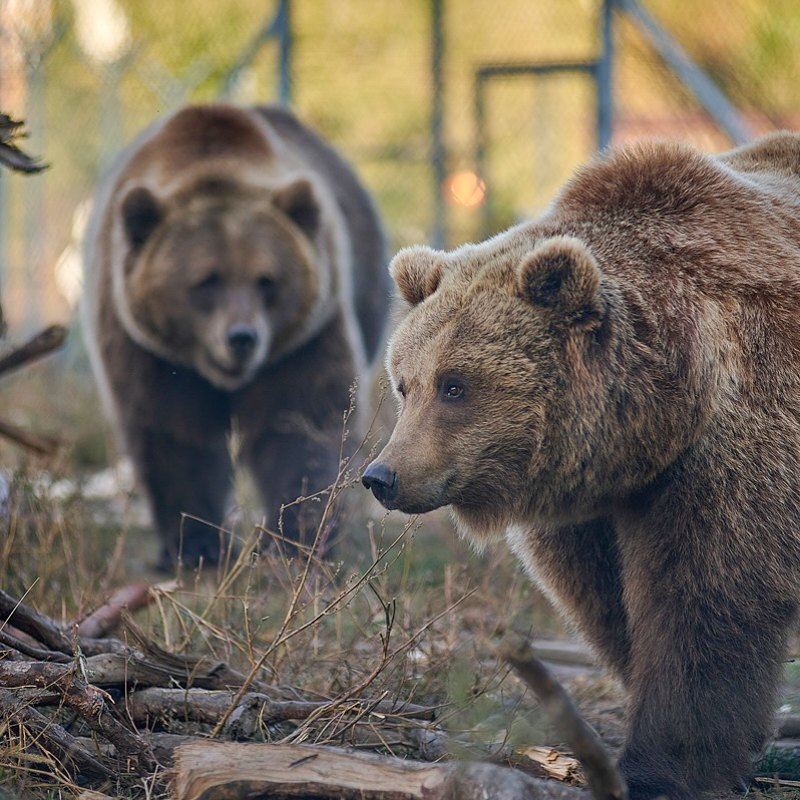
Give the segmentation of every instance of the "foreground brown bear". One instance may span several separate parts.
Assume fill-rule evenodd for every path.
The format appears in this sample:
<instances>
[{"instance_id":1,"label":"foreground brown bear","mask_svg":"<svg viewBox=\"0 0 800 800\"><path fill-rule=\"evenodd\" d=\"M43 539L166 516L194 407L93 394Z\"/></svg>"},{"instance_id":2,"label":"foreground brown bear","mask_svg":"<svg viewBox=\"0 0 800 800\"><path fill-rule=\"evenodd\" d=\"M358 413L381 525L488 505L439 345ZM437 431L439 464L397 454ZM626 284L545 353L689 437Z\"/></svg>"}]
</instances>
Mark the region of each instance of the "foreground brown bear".
<instances>
[{"instance_id":1,"label":"foreground brown bear","mask_svg":"<svg viewBox=\"0 0 800 800\"><path fill-rule=\"evenodd\" d=\"M789 628L797 611L800 582L800 137L779 133L713 159L675 144L646 144L601 157L576 173L542 217L480 244L442 253L419 246L398 253L390 268L401 294L412 307L391 340L388 363L401 404L393 438L364 474L364 482L386 506L417 514L450 504L460 531L480 547L501 535L624 683L630 695L629 736L620 762L634 798L691 798L704 789L738 786L769 731Z\"/></svg>"},{"instance_id":2,"label":"foreground brown bear","mask_svg":"<svg viewBox=\"0 0 800 800\"><path fill-rule=\"evenodd\" d=\"M188 107L150 128L127 150L100 197L87 239L84 323L92 359L101 387L144 488L163 544L162 560L168 565L181 549L185 561L216 560L221 538L212 525L221 523L230 483L229 433L233 419L242 437L241 459L252 473L276 525L279 506L331 485L339 468L343 413L349 406L351 384L379 349L390 293L384 258L384 237L374 206L352 171L333 150L285 110L212 105ZM288 507L283 517L284 535L293 540L312 538L321 501Z\"/></svg>"}]
</instances>

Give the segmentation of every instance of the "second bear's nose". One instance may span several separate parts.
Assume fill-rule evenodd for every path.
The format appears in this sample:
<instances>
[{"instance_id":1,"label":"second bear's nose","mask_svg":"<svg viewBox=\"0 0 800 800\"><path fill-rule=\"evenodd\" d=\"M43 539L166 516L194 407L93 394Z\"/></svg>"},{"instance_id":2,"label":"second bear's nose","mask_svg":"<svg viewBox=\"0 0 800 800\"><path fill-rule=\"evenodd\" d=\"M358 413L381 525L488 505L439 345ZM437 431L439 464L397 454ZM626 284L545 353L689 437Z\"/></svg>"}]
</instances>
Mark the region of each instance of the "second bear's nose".
<instances>
[{"instance_id":1,"label":"second bear's nose","mask_svg":"<svg viewBox=\"0 0 800 800\"><path fill-rule=\"evenodd\" d=\"M363 485L368 489L370 489L378 501L385 505L389 503L396 497L397 491L397 477L396 473L383 463L376 462L372 462L363 473L362 480Z\"/></svg>"},{"instance_id":2,"label":"second bear's nose","mask_svg":"<svg viewBox=\"0 0 800 800\"><path fill-rule=\"evenodd\" d=\"M239 361L243 361L249 357L255 349L258 339L258 334L253 326L246 324L234 324L228 329L227 336L227 340L228 346L234 358Z\"/></svg>"}]
</instances>

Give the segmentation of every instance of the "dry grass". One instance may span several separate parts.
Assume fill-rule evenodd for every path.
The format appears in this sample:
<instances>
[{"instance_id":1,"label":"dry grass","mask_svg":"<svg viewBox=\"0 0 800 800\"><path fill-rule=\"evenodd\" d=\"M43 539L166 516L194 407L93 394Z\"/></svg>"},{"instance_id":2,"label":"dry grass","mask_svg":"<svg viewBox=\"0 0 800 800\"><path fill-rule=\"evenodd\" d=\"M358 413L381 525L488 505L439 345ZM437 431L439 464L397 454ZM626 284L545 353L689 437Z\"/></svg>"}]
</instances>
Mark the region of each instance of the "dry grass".
<instances>
[{"instance_id":1,"label":"dry grass","mask_svg":"<svg viewBox=\"0 0 800 800\"><path fill-rule=\"evenodd\" d=\"M6 398L30 398L32 390L46 399L44 414L22 415L21 422L53 431L62 421L72 433L72 448L51 463L34 462L0 451L14 467L0 547L0 586L63 623L82 618L125 582L143 577L159 582L152 605L136 614L135 623L150 638L172 652L204 654L225 661L243 673L292 693L329 701L324 709L299 723L265 724L256 736L273 741L347 744L400 754L413 750L408 720L393 722L364 708L354 715L351 701L358 697L439 706L439 722L451 733L485 742L521 737L528 743L545 743L546 727L510 719L524 691L492 657L492 647L509 624L521 624L544 637L563 632L545 603L503 548L480 559L456 538L445 514L428 515L424 520L384 514L356 482L370 442L352 462L345 461L334 491L305 501L328 503L345 494L351 508L334 560L324 562L310 556L285 557L274 546L257 556L256 543L281 534L250 523L253 513L239 513L230 530L242 548L216 568L196 571L178 567L171 586L150 570L157 548L154 534L142 522L138 500L123 494L101 502L87 497L81 475L85 452L98 452L98 432L84 419L73 422L81 399L61 391L62 406L52 405L54 376L45 370L15 382ZM0 751L0 786L41 797L76 793L69 775L45 749L28 747L31 732L20 726L4 729ZM149 787L127 784L114 790L147 796ZM224 720L204 732L212 737L221 731ZM171 730L180 731L183 723L176 719ZM85 414L98 420L94 405Z\"/></svg>"}]
</instances>

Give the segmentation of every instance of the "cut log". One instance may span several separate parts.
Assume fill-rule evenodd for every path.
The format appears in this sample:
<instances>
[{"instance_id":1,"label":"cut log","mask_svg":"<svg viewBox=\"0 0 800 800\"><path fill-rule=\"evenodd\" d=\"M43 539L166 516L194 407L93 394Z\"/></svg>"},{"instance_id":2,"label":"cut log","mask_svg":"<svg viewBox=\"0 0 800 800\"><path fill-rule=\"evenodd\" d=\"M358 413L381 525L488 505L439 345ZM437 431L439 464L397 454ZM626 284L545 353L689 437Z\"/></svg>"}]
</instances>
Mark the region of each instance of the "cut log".
<instances>
[{"instance_id":1,"label":"cut log","mask_svg":"<svg viewBox=\"0 0 800 800\"><path fill-rule=\"evenodd\" d=\"M236 797L302 798L309 797L342 800L486 800L579 800L586 797L585 792L554 782L537 780L515 770L484 763L454 763L434 765L331 748L303 745L243 744L216 742L202 742L179 747L175 752L172 786L174 800L229 800Z\"/></svg>"}]
</instances>

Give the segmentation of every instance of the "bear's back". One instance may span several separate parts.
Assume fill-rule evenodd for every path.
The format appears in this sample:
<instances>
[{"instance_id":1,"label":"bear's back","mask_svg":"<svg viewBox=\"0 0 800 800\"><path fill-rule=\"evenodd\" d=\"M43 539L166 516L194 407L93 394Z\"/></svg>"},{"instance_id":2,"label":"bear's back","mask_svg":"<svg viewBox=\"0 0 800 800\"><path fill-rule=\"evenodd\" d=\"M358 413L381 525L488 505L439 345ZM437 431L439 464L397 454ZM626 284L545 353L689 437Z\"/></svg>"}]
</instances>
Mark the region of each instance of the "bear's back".
<instances>
[{"instance_id":1,"label":"bear's back","mask_svg":"<svg viewBox=\"0 0 800 800\"><path fill-rule=\"evenodd\" d=\"M326 182L341 211L349 232L353 273L353 286L355 309L364 337L368 358L372 359L381 347L388 300L391 294L391 279L385 266L387 262L386 241L375 205L351 168L333 148L311 130L300 123L290 111L277 106L259 106L256 110L285 145Z\"/></svg>"}]
</instances>

